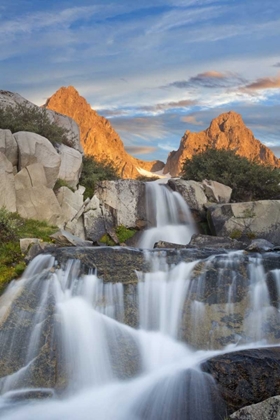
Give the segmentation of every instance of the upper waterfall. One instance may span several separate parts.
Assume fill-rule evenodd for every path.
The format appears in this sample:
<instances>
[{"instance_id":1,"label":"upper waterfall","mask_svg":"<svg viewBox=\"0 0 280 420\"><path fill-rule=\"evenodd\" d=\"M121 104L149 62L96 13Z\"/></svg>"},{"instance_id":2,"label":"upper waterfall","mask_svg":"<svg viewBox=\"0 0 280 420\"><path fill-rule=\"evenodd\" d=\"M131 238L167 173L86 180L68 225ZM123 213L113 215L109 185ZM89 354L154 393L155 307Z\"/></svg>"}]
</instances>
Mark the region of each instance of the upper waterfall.
<instances>
[{"instance_id":1,"label":"upper waterfall","mask_svg":"<svg viewBox=\"0 0 280 420\"><path fill-rule=\"evenodd\" d=\"M146 209L148 224L148 229L144 231L138 244L139 248L153 248L154 244L160 240L184 245L190 241L191 237L196 231L196 227L188 206L180 194L171 190L167 185L154 182L148 182L146 185Z\"/></svg>"}]
</instances>

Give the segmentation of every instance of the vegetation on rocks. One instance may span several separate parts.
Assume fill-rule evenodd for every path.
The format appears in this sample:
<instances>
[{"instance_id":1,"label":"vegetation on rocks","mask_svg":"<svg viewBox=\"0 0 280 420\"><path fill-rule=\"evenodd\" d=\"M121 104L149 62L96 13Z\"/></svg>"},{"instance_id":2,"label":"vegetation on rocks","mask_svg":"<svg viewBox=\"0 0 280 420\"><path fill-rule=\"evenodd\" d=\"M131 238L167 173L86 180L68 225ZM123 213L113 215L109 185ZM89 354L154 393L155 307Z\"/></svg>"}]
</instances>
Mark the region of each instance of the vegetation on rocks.
<instances>
[{"instance_id":1,"label":"vegetation on rocks","mask_svg":"<svg viewBox=\"0 0 280 420\"><path fill-rule=\"evenodd\" d=\"M116 228L115 232L118 239L119 243L123 243L132 237L133 237L136 232L136 229L129 229L122 225L121 225ZM106 245L110 246L114 246L116 245L114 241L112 240L108 234L106 234L101 238L100 242Z\"/></svg>"},{"instance_id":2,"label":"vegetation on rocks","mask_svg":"<svg viewBox=\"0 0 280 420\"><path fill-rule=\"evenodd\" d=\"M280 199L280 173L279 169L269 166L262 165L254 161L251 161L244 157L236 155L234 151L223 149L207 148L206 150L195 155L190 159L185 160L182 168L181 177L186 180L190 180L201 181L205 179L214 180L229 186L233 189L232 196L232 201L249 201L271 199Z\"/></svg>"},{"instance_id":3,"label":"vegetation on rocks","mask_svg":"<svg viewBox=\"0 0 280 420\"><path fill-rule=\"evenodd\" d=\"M104 180L115 180L120 178L118 173L116 169L111 161L98 161L93 157L88 155L83 158L83 166L82 171L79 182L81 185L85 187L84 199L88 198L92 198L94 194L94 190L96 182Z\"/></svg>"},{"instance_id":4,"label":"vegetation on rocks","mask_svg":"<svg viewBox=\"0 0 280 420\"><path fill-rule=\"evenodd\" d=\"M50 121L50 120L46 109L35 106L28 105L18 103L14 106L10 105L4 106L0 106L0 129L8 129L13 133L21 131L26 131L35 133L45 137L53 144L58 143L63 143L68 144L68 140L67 135L70 131Z\"/></svg>"},{"instance_id":5,"label":"vegetation on rocks","mask_svg":"<svg viewBox=\"0 0 280 420\"><path fill-rule=\"evenodd\" d=\"M136 179L138 180L136 181L148 182L152 182L157 180L160 178L157 176L151 176L139 175Z\"/></svg>"},{"instance_id":6,"label":"vegetation on rocks","mask_svg":"<svg viewBox=\"0 0 280 420\"><path fill-rule=\"evenodd\" d=\"M50 226L45 222L29 219L24 219L16 213L10 213L4 208L0 208L0 294L4 289L9 281L21 275L25 268L25 264L24 257L21 252L19 239L29 237L35 237L47 242L51 242L49 235L53 234L57 229L56 227Z\"/></svg>"}]
</instances>

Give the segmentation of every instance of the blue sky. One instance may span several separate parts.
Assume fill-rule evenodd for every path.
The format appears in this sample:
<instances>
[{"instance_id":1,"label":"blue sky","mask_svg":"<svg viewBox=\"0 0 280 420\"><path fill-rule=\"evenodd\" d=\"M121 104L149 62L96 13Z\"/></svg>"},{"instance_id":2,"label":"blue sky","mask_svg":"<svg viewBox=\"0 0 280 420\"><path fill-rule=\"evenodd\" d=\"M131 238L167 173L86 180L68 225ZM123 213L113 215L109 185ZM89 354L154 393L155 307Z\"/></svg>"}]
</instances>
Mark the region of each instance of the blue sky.
<instances>
[{"instance_id":1,"label":"blue sky","mask_svg":"<svg viewBox=\"0 0 280 420\"><path fill-rule=\"evenodd\" d=\"M40 106L61 86L73 85L101 115L106 116L120 135L128 152L142 159L148 160L156 158L166 160L168 153L178 147L185 130L198 131L205 129L211 120L221 113L231 110L241 113L245 122L253 131L256 137L280 155L280 2L276 0L158 0L150 1L112 0L49 1L36 0L0 0L0 59L1 89L17 92Z\"/></svg>"}]
</instances>

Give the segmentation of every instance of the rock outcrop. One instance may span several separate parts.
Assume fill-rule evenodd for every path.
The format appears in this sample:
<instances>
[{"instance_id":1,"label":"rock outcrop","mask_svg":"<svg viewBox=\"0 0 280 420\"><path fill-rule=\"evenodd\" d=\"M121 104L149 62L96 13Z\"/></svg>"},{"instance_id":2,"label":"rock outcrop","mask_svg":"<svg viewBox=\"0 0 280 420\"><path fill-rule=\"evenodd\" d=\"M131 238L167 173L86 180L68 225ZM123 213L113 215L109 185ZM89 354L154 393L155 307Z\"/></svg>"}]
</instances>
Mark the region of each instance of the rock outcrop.
<instances>
[{"instance_id":1,"label":"rock outcrop","mask_svg":"<svg viewBox=\"0 0 280 420\"><path fill-rule=\"evenodd\" d=\"M19 171L28 166L35 163L40 163L43 165L47 181L47 187L53 188L58 177L59 172L61 163L61 159L59 155L49 140L44 137L34 133L30 132L20 131L22 132L15 133L14 137L17 143L19 152L19 156L18 169Z\"/></svg>"},{"instance_id":2,"label":"rock outcrop","mask_svg":"<svg viewBox=\"0 0 280 420\"><path fill-rule=\"evenodd\" d=\"M263 200L253 202L221 204L213 205L208 208L207 217L213 235L220 236L229 236L236 239L246 239L261 238L269 241L276 245L280 245L280 200Z\"/></svg>"},{"instance_id":3,"label":"rock outcrop","mask_svg":"<svg viewBox=\"0 0 280 420\"><path fill-rule=\"evenodd\" d=\"M65 134L66 140L65 144L77 150L82 154L83 150L80 141L79 127L75 121L68 116L60 114L57 112L50 110L46 110L49 120L57 125L62 128L66 130ZM20 95L13 92L0 90L0 106L6 108L4 107L9 106L14 107L18 105L22 105L39 110L42 109Z\"/></svg>"},{"instance_id":4,"label":"rock outcrop","mask_svg":"<svg viewBox=\"0 0 280 420\"><path fill-rule=\"evenodd\" d=\"M235 112L231 111L230 112L222 114L213 120L207 129L198 133L193 133L187 130L181 140L179 149L170 153L163 171L165 174L169 173L173 176L178 176L181 171L182 164L186 158L190 158L195 154L209 147L220 149L228 149L236 151L238 155L246 157L251 160L255 159L260 162L265 164L269 164L276 167L280 167L280 160L276 158L272 151L255 138L251 130L246 127L241 116Z\"/></svg>"},{"instance_id":5,"label":"rock outcrop","mask_svg":"<svg viewBox=\"0 0 280 420\"><path fill-rule=\"evenodd\" d=\"M68 116L74 119L80 127L81 143L83 147L85 154L93 156L99 161L106 160L112 161L122 178L136 178L139 174L137 168L139 167L152 172L158 171L162 169L164 164L158 161L147 162L134 158L125 151L123 143L119 136L115 131L108 120L97 113L77 91L73 86L60 88L52 97L48 99L45 105L46 108Z\"/></svg>"}]
</instances>

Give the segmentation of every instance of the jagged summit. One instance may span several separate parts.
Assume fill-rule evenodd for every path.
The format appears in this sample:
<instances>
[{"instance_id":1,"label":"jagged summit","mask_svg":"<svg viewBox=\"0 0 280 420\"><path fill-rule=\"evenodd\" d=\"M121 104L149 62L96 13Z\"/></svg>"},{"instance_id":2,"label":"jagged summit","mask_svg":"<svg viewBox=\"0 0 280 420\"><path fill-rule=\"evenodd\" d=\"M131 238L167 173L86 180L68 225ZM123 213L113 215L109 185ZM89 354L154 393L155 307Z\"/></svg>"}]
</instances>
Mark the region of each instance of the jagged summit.
<instances>
[{"instance_id":1,"label":"jagged summit","mask_svg":"<svg viewBox=\"0 0 280 420\"><path fill-rule=\"evenodd\" d=\"M172 151L169 155L164 169L164 173L169 173L173 176L178 176L181 170L182 164L186 158L190 158L199 151L203 151L207 147L213 147L219 149L225 148L226 149L235 150L238 155L246 157L250 159L255 159L262 163L278 167L280 166L280 160L275 156L271 150L255 138L251 130L246 127L240 114L232 111L220 115L212 121L207 129L198 133L193 133L187 130L181 140L178 151Z\"/></svg>"},{"instance_id":2,"label":"jagged summit","mask_svg":"<svg viewBox=\"0 0 280 420\"><path fill-rule=\"evenodd\" d=\"M62 87L49 98L44 106L47 108L68 116L74 119L80 127L81 143L85 153L93 156L98 160L108 159L113 161L120 174L124 178L136 178L139 174L136 168L140 167L148 171L159 171L164 165L162 162L156 161L149 162L140 160L133 157L126 152L122 141L107 119L99 115L96 111L92 109L90 105L78 92L72 85L67 87Z\"/></svg>"}]
</instances>

